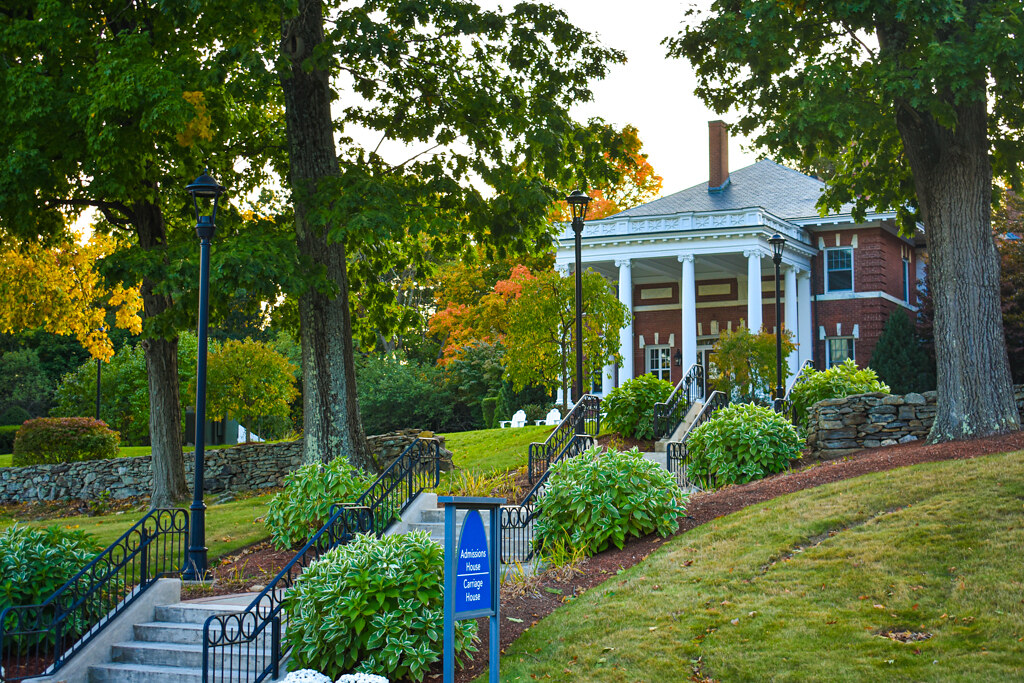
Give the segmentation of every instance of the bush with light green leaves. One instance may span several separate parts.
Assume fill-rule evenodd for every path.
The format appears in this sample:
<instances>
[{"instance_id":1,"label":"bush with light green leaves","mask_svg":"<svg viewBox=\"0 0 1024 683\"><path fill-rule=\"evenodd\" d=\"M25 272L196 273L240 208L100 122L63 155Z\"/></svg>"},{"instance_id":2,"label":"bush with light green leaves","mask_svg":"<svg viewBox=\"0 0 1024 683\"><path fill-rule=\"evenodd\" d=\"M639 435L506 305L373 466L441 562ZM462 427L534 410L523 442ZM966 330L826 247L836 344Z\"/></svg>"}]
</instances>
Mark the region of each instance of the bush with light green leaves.
<instances>
[{"instance_id":1,"label":"bush with light green leaves","mask_svg":"<svg viewBox=\"0 0 1024 683\"><path fill-rule=\"evenodd\" d=\"M336 458L326 465L316 463L304 465L285 476L285 488L270 500L264 524L270 532L274 546L282 550L294 548L303 543L319 530L330 517L332 506L354 503L373 482L375 478L356 469L343 458Z\"/></svg>"},{"instance_id":2,"label":"bush with light green leaves","mask_svg":"<svg viewBox=\"0 0 1024 683\"><path fill-rule=\"evenodd\" d=\"M685 512L685 496L670 473L646 458L635 448L626 452L593 448L574 458L563 460L552 466L546 490L540 501L535 530L536 541L542 552L549 555L582 550L587 555L593 555L614 546L622 548L627 538L633 536L640 537L655 532L664 537L678 530L679 519Z\"/></svg>"},{"instance_id":3,"label":"bush with light green leaves","mask_svg":"<svg viewBox=\"0 0 1024 683\"><path fill-rule=\"evenodd\" d=\"M669 382L658 378L650 374L644 374L628 380L620 386L612 390L602 402L602 408L607 412L602 421L602 432L614 432L626 437L634 437L638 439L654 439L653 415L655 402L665 402L672 393L673 385Z\"/></svg>"},{"instance_id":4,"label":"bush with light green leaves","mask_svg":"<svg viewBox=\"0 0 1024 683\"><path fill-rule=\"evenodd\" d=\"M433 663L439 660L443 651L443 632L444 550L424 532L377 537L359 534L352 542L328 551L302 573L284 599L284 610L289 615L286 636L292 645L291 664L292 669L312 668L334 679L343 674L355 672L381 675L393 680L422 681ZM461 659L476 651L477 625L473 620L456 621L455 654Z\"/></svg>"},{"instance_id":5,"label":"bush with light green leaves","mask_svg":"<svg viewBox=\"0 0 1024 683\"><path fill-rule=\"evenodd\" d=\"M782 414L774 412L771 408L754 404L732 404L715 412L709 420L696 428L686 443L689 457L688 476L693 481L713 481L716 486L749 482L788 469L791 460L800 458L804 442L791 422Z\"/></svg>"},{"instance_id":6,"label":"bush with light green leaves","mask_svg":"<svg viewBox=\"0 0 1024 683\"><path fill-rule=\"evenodd\" d=\"M812 368L805 369L799 382L794 387L791 394L794 418L798 424L803 424L810 406L822 400L845 397L858 394L877 392L889 394L890 390L888 386L880 381L875 371L870 368L859 368L852 359L846 359L844 362L820 372Z\"/></svg>"}]
</instances>

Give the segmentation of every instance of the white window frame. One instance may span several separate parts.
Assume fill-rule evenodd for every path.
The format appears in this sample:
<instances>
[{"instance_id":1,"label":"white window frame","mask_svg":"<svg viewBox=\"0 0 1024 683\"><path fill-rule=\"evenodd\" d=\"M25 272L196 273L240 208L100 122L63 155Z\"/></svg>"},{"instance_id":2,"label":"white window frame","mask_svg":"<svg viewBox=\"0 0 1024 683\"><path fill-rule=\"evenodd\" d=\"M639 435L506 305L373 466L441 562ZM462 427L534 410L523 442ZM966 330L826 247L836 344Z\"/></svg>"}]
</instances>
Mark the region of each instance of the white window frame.
<instances>
[{"instance_id":1,"label":"white window frame","mask_svg":"<svg viewBox=\"0 0 1024 683\"><path fill-rule=\"evenodd\" d=\"M672 362L671 348L668 344L662 345L653 345L647 344L644 349L645 371L648 374L652 374L659 378L667 381L671 381ZM664 352L664 354L659 353L659 357L664 361L664 365L662 365L656 370L652 367L651 356L654 351Z\"/></svg>"},{"instance_id":2,"label":"white window frame","mask_svg":"<svg viewBox=\"0 0 1024 683\"><path fill-rule=\"evenodd\" d=\"M825 288L826 293L837 292L850 292L855 291L854 274L855 270L854 265L854 251L853 247L836 247L826 249L824 255ZM829 252L844 251L849 252L850 256L850 288L838 289L832 287L830 281L831 272L829 268Z\"/></svg>"},{"instance_id":3,"label":"white window frame","mask_svg":"<svg viewBox=\"0 0 1024 683\"><path fill-rule=\"evenodd\" d=\"M903 300L909 304L910 296L909 260L903 257L902 262L902 268Z\"/></svg>"},{"instance_id":4,"label":"white window frame","mask_svg":"<svg viewBox=\"0 0 1024 683\"><path fill-rule=\"evenodd\" d=\"M826 368L829 368L842 362L843 361L833 362L831 350L832 344L833 341L844 340L849 340L850 344L851 354L849 357L856 362L856 338L852 336L837 336L835 337L826 337L825 342Z\"/></svg>"}]
</instances>

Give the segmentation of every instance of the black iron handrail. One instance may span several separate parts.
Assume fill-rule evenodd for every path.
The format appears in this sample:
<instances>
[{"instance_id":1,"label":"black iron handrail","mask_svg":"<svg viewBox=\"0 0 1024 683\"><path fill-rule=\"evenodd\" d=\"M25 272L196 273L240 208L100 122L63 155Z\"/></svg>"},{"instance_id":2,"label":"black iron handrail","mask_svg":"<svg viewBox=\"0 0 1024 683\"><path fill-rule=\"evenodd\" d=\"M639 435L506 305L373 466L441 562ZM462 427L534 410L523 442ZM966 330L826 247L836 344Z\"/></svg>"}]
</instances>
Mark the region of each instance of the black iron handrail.
<instances>
[{"instance_id":1,"label":"black iron handrail","mask_svg":"<svg viewBox=\"0 0 1024 683\"><path fill-rule=\"evenodd\" d=\"M654 403L654 411L653 426L655 439L669 438L682 422L689 411L694 402L704 397L706 393L706 382L703 364L694 363L675 386L672 392L665 402Z\"/></svg>"},{"instance_id":2,"label":"black iron handrail","mask_svg":"<svg viewBox=\"0 0 1024 683\"><path fill-rule=\"evenodd\" d=\"M796 373L792 378L782 399L777 398L773 400L773 411L784 414L789 417L790 421L795 423L795 418L791 396L794 388L806 380L808 375L805 370L814 368L813 360L807 359L800 367Z\"/></svg>"},{"instance_id":3,"label":"black iron handrail","mask_svg":"<svg viewBox=\"0 0 1024 683\"><path fill-rule=\"evenodd\" d=\"M180 575L185 560L189 522L188 509L153 509L113 543L99 554L41 604L8 607L0 615L0 651L3 655L4 667L0 672L0 682L9 683L56 672L92 640L150 586L160 577Z\"/></svg>"},{"instance_id":4,"label":"black iron handrail","mask_svg":"<svg viewBox=\"0 0 1024 683\"><path fill-rule=\"evenodd\" d=\"M538 480L518 505L507 505L501 507L501 563L506 564L527 562L533 558L535 551L533 540L533 525L538 512L538 504L546 488L551 466L563 460L577 456L595 443L593 436L580 432L573 432L557 454L546 461L546 466Z\"/></svg>"},{"instance_id":5,"label":"black iron handrail","mask_svg":"<svg viewBox=\"0 0 1024 683\"><path fill-rule=\"evenodd\" d=\"M305 568L326 551L348 542L358 533L370 533L374 530L373 516L369 506L342 506L335 508L326 524L322 527L243 611L212 615L204 622L202 666L204 683L258 683L271 676L275 679L279 677L282 663L292 649L282 638L289 617L282 607L286 592Z\"/></svg>"},{"instance_id":6,"label":"black iron handrail","mask_svg":"<svg viewBox=\"0 0 1024 683\"><path fill-rule=\"evenodd\" d=\"M357 500L355 504L368 507L371 511L374 519L374 533L378 536L382 536L407 508L418 495L427 489L436 488L440 482L440 443L435 440L425 440L417 438L400 455Z\"/></svg>"},{"instance_id":7,"label":"black iron handrail","mask_svg":"<svg viewBox=\"0 0 1024 683\"><path fill-rule=\"evenodd\" d=\"M667 444L667 470L674 475L679 486L685 488L694 487L700 489L715 488L715 479L713 475L704 478L692 479L689 475L689 453L687 447L688 440L696 428L708 421L715 411L730 404L728 395L720 391L714 391L706 400L700 412L689 426L679 441L674 441Z\"/></svg>"},{"instance_id":8,"label":"black iron handrail","mask_svg":"<svg viewBox=\"0 0 1024 683\"><path fill-rule=\"evenodd\" d=\"M280 608L285 592L304 568L326 550L349 540L354 533L373 533L379 537L385 533L421 492L440 484L440 443L435 440L415 439L378 477L357 500L354 505L335 509L327 522L243 612L212 616L205 622L203 640L203 683L258 683L272 674L276 678L291 649L282 647L282 636L288 617ZM346 510L362 511L355 517L345 515Z\"/></svg>"},{"instance_id":9,"label":"black iron handrail","mask_svg":"<svg viewBox=\"0 0 1024 683\"><path fill-rule=\"evenodd\" d=\"M557 455L578 435L587 435L595 438L600 430L600 398L587 393L578 401L543 443L531 442L529 449L528 480L532 484L547 471Z\"/></svg>"}]
</instances>

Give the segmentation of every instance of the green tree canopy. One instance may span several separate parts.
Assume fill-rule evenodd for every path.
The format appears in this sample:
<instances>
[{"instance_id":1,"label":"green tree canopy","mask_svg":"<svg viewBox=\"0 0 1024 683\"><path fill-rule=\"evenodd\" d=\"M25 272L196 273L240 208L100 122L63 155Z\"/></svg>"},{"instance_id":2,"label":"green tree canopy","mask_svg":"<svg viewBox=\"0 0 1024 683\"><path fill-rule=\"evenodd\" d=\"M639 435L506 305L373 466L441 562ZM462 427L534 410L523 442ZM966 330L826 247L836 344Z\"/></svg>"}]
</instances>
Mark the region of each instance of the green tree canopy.
<instances>
[{"instance_id":1,"label":"green tree canopy","mask_svg":"<svg viewBox=\"0 0 1024 683\"><path fill-rule=\"evenodd\" d=\"M505 375L519 392L529 385L540 385L549 390L563 389L563 411L569 396L575 359L575 280L571 277L564 277L555 271L545 271L534 276L527 273L519 277L520 292L509 305L504 359ZM606 280L598 273L588 270L582 274L583 302L583 378L593 377L606 365L622 361L618 352L619 332L627 323L631 312L619 301Z\"/></svg>"},{"instance_id":2,"label":"green tree canopy","mask_svg":"<svg viewBox=\"0 0 1024 683\"><path fill-rule=\"evenodd\" d=\"M689 9L685 29L667 42L670 55L689 59L696 71L699 96L718 112L739 111L735 127L762 148L805 169L828 169L819 208L851 213L860 221L868 210L893 212L906 235L922 220L928 245L930 286L935 305L938 407L930 438L938 440L1005 432L1020 426L1011 386L998 297L999 264L990 229L993 176L1019 183L1024 155L1023 5L1017 0L938 0L927 2L872 0L716 0L707 13Z\"/></svg>"},{"instance_id":3,"label":"green tree canopy","mask_svg":"<svg viewBox=\"0 0 1024 683\"><path fill-rule=\"evenodd\" d=\"M771 401L776 383L776 335L764 329L755 334L743 325L734 331L723 330L713 347L716 372L710 379L715 389L724 392L732 401L746 403L767 403ZM785 360L795 348L792 332L784 329L782 341L782 384L784 388L790 373L789 367Z\"/></svg>"}]
</instances>

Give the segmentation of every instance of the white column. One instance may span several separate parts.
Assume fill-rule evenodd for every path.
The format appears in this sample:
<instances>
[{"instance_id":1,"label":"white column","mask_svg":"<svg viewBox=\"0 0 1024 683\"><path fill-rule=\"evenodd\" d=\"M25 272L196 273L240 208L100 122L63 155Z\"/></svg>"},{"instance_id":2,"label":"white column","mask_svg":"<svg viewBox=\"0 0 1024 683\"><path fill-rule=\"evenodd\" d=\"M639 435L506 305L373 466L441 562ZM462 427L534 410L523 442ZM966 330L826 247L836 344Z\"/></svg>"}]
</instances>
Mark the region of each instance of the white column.
<instances>
[{"instance_id":1,"label":"white column","mask_svg":"<svg viewBox=\"0 0 1024 683\"><path fill-rule=\"evenodd\" d=\"M810 272L802 269L797 275L798 339L799 346L798 351L799 364L803 364L804 362L813 358L813 332L811 316L811 297Z\"/></svg>"},{"instance_id":2,"label":"white column","mask_svg":"<svg viewBox=\"0 0 1024 683\"><path fill-rule=\"evenodd\" d=\"M608 364L602 370L602 395L607 396L615 388L614 379L614 364Z\"/></svg>"},{"instance_id":3,"label":"white column","mask_svg":"<svg viewBox=\"0 0 1024 683\"><path fill-rule=\"evenodd\" d=\"M798 325L797 302L798 296L796 282L796 268L791 266L784 271L784 329L792 333L794 342L798 342ZM795 349L787 358L791 376L795 373L799 366L799 352Z\"/></svg>"},{"instance_id":4,"label":"white column","mask_svg":"<svg viewBox=\"0 0 1024 683\"><path fill-rule=\"evenodd\" d=\"M761 273L761 250L748 250L743 252L748 260L748 305L746 324L749 330L755 334L761 330L763 323L762 313L763 309Z\"/></svg>"},{"instance_id":5,"label":"white column","mask_svg":"<svg viewBox=\"0 0 1024 683\"><path fill-rule=\"evenodd\" d=\"M681 341L682 361L682 369L684 373L696 362L697 348L696 295L694 256L690 254L682 254L677 257L682 265L682 275L680 293L680 298L682 322L682 337Z\"/></svg>"},{"instance_id":6,"label":"white column","mask_svg":"<svg viewBox=\"0 0 1024 683\"><path fill-rule=\"evenodd\" d=\"M620 330L620 345L619 352L622 357L622 362L618 375L618 385L621 386L623 382L634 377L633 344L633 290L630 259L619 259L614 262L619 269L619 300L630 310L629 323Z\"/></svg>"}]
</instances>

